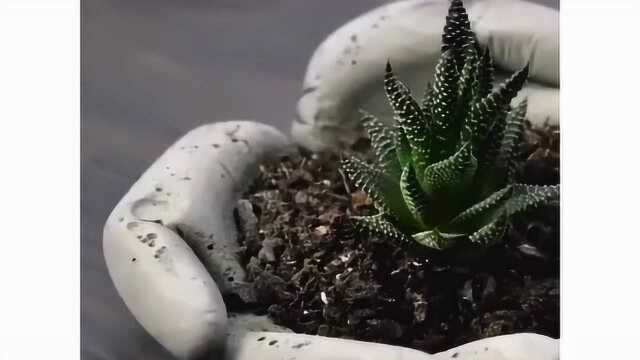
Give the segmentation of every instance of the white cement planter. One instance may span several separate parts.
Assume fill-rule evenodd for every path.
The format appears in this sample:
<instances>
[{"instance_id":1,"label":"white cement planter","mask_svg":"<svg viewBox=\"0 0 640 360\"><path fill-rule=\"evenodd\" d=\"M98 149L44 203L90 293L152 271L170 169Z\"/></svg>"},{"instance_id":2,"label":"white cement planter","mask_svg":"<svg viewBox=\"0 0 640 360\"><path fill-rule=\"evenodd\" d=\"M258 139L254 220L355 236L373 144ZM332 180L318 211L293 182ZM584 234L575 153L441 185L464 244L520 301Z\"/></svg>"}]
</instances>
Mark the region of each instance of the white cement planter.
<instances>
[{"instance_id":1,"label":"white cement planter","mask_svg":"<svg viewBox=\"0 0 640 360\"><path fill-rule=\"evenodd\" d=\"M235 224L232 219L233 209L241 193L254 178L259 163L291 150L286 137L270 126L246 121L231 121L202 126L188 133L168 149L141 177L113 210L105 225L103 243L106 262L111 276L120 295L132 313L148 332L179 359L195 359L206 354L209 359L247 360L254 359L277 360L294 358L311 360L442 359L454 356L459 359L552 360L558 358L557 341L540 335L528 334L505 336L474 342L441 354L431 355L401 347L290 333L287 329L276 326L268 318L241 314L228 314L220 292L243 288L245 274L235 255L237 249Z\"/></svg>"},{"instance_id":2,"label":"white cement planter","mask_svg":"<svg viewBox=\"0 0 640 360\"><path fill-rule=\"evenodd\" d=\"M104 254L109 272L118 292L134 316L150 334L179 359L276 360L365 360L401 359L552 360L559 358L557 340L534 334L520 334L480 340L442 353L432 355L401 347L291 333L288 329L276 326L267 317L228 313L221 295L232 290L239 294L246 288L245 273L236 256L238 248L233 210L241 194L254 179L259 164L293 149L287 137L270 126L248 121L230 121L201 126L186 134L157 159L115 207L105 224L103 238ZM299 116L292 128L294 141L314 150L352 141L354 137L352 113L366 100L376 98L367 88L381 78L381 69L389 53L400 77L411 79L410 71L431 69L437 55L446 5L444 0L411 0L388 5L361 16L333 33L318 49L311 60L305 82L305 92L298 105ZM538 20L502 22L501 15L514 15L516 0L475 1L470 10L481 41L489 44L499 63L507 69L519 67L526 60L522 55L534 43L533 78L541 84L531 83L529 89L530 116L546 114L557 119L557 60L548 60L557 57L557 34L542 33L536 22L541 18L557 26L557 12L528 4L526 17ZM517 2L517 11L523 12L521 5Z\"/></svg>"}]
</instances>

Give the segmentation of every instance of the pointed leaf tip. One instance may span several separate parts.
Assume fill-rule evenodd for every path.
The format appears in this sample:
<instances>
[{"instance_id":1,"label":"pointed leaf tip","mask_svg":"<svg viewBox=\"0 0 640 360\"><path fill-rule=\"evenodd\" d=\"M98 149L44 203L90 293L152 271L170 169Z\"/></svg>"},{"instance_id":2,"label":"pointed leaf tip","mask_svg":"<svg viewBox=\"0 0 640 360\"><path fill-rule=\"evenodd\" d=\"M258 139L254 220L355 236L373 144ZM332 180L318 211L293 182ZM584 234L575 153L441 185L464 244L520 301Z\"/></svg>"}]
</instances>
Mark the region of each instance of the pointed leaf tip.
<instances>
[{"instance_id":1,"label":"pointed leaf tip","mask_svg":"<svg viewBox=\"0 0 640 360\"><path fill-rule=\"evenodd\" d=\"M477 243L486 247L492 246L496 244L502 240L509 226L508 216L503 215L494 221L484 226L469 236L469 240L474 243Z\"/></svg>"},{"instance_id":2,"label":"pointed leaf tip","mask_svg":"<svg viewBox=\"0 0 640 360\"><path fill-rule=\"evenodd\" d=\"M430 248L438 250L442 250L451 247L456 244L457 240L458 240L465 236L464 234L450 233L446 233L440 232L436 227L432 230L416 233L412 235L413 240L419 244Z\"/></svg>"}]
</instances>

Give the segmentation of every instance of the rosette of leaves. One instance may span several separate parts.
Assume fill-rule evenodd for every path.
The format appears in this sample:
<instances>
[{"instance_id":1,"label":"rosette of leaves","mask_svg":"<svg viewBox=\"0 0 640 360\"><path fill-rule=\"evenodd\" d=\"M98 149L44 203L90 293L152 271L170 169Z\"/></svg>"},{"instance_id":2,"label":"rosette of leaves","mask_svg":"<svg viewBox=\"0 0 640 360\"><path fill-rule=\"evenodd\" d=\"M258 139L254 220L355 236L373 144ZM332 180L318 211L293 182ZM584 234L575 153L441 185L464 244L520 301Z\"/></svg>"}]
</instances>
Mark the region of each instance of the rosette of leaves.
<instances>
[{"instance_id":1,"label":"rosette of leaves","mask_svg":"<svg viewBox=\"0 0 640 360\"><path fill-rule=\"evenodd\" d=\"M470 27L469 19L461 1L453 0L450 5L442 39L442 53L436 68L433 85L429 87L419 103L403 83L396 78L389 63L387 63L384 85L388 100L394 111L394 125L388 125L369 114L363 112L362 122L371 142L376 161L369 163L354 157L342 161L342 169L349 179L372 199L378 210L377 215L354 218L357 230L376 235L408 242L413 241L433 249L445 249L462 240L490 247L503 239L512 216L558 199L560 187L520 184L515 181L518 149L523 140L526 100L512 108L511 102L524 85L528 75L528 64L494 89L493 85L494 71L492 59L488 50L480 48Z\"/></svg>"}]
</instances>

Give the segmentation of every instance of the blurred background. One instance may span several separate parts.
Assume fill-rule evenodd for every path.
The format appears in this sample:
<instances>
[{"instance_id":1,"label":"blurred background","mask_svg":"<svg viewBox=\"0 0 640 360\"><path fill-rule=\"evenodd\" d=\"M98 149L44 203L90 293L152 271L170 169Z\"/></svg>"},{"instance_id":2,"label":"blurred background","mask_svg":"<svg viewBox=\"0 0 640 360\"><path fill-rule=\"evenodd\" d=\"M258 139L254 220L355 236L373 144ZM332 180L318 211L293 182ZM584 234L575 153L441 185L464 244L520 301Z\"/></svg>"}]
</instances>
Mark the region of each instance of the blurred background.
<instances>
[{"instance_id":1,"label":"blurred background","mask_svg":"<svg viewBox=\"0 0 640 360\"><path fill-rule=\"evenodd\" d=\"M117 294L107 272L102 254L101 239L102 227L110 211L144 170L178 137L200 124L235 119L251 119L271 124L288 133L307 63L314 50L328 34L352 18L387 1L370 0L82 0L81 59L81 348L83 359L171 359L170 355L139 326ZM558 9L559 0L529 0Z\"/></svg>"}]
</instances>

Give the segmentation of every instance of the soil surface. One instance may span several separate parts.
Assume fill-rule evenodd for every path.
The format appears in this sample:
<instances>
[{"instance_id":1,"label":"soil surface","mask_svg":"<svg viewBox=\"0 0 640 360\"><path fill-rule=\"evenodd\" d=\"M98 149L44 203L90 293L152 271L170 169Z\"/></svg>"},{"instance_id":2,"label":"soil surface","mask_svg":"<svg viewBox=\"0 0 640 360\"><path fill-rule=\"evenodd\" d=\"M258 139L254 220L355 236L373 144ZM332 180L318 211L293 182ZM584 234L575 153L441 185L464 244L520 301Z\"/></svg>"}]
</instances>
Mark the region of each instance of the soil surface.
<instances>
[{"instance_id":1,"label":"soil surface","mask_svg":"<svg viewBox=\"0 0 640 360\"><path fill-rule=\"evenodd\" d=\"M355 235L350 226L349 216L376 213L369 199L351 186L338 169L339 155L324 153L303 153L261 166L261 174L236 213L241 231L242 255L256 295L254 304L242 304L251 307L258 313L267 313L277 323L297 332L378 342L406 346L429 352L435 352L481 338L518 332L532 332L559 338L559 206L544 207L514 221L504 242L489 249L459 249L454 252L435 252L414 246L401 245L383 238L363 238ZM518 175L520 181L532 184L559 184L559 131L557 127L532 128L528 125L521 156L523 161ZM367 158L368 144L364 138L351 150Z\"/></svg>"}]
</instances>

